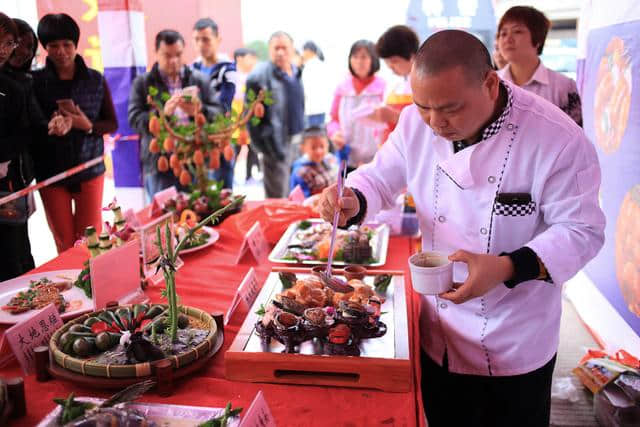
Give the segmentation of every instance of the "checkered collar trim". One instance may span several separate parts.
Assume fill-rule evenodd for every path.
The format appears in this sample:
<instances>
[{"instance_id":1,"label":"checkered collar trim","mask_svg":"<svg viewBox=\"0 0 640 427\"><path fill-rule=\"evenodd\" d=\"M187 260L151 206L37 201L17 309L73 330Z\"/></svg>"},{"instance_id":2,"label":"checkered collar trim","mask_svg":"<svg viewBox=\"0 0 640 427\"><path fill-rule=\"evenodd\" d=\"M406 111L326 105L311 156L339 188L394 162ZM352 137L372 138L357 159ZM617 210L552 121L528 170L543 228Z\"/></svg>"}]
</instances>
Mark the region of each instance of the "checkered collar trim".
<instances>
[{"instance_id":1,"label":"checkered collar trim","mask_svg":"<svg viewBox=\"0 0 640 427\"><path fill-rule=\"evenodd\" d=\"M513 102L513 96L512 89L506 84L500 81L500 86L505 88L507 92L507 101L502 113L495 121L490 124L483 130L481 138L473 144L466 145L463 141L454 141L453 144L455 153L467 147L483 141L492 137L498 134L511 111Z\"/></svg>"},{"instance_id":2,"label":"checkered collar trim","mask_svg":"<svg viewBox=\"0 0 640 427\"><path fill-rule=\"evenodd\" d=\"M507 101L504 109L501 115L492 123L487 126L484 130L481 138L479 142L487 139L495 135L500 131L502 126L511 112L513 101L513 97L512 90L509 86L504 84L500 82L501 87L505 87L507 91Z\"/></svg>"}]
</instances>

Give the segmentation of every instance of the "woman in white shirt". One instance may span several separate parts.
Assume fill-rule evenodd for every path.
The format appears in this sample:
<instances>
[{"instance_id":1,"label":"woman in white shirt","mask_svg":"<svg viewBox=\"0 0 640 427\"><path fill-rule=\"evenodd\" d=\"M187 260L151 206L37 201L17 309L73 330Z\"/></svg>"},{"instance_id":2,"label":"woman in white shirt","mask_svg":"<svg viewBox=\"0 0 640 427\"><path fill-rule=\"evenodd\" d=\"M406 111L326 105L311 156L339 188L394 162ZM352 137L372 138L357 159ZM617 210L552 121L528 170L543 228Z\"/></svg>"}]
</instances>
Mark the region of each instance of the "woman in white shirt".
<instances>
[{"instance_id":1,"label":"woman in white shirt","mask_svg":"<svg viewBox=\"0 0 640 427\"><path fill-rule=\"evenodd\" d=\"M581 103L575 81L564 75L546 68L538 56L542 53L547 34L550 27L550 22L544 14L535 8L526 6L516 6L511 8L502 16L498 28L498 45L499 51L508 64L498 72L500 77L538 95L557 106L572 118L577 124L582 125Z\"/></svg>"}]
</instances>

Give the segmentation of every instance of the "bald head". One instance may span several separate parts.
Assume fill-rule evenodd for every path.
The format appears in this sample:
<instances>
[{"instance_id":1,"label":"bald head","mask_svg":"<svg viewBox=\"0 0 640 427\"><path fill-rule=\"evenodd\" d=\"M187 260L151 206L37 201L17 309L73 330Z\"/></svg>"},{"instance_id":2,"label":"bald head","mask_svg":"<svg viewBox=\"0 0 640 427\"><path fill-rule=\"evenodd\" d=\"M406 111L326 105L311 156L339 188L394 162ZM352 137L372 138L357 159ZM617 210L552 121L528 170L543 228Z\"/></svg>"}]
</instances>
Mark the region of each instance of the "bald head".
<instances>
[{"instance_id":1,"label":"bald head","mask_svg":"<svg viewBox=\"0 0 640 427\"><path fill-rule=\"evenodd\" d=\"M417 52L414 63L414 72L420 75L432 76L456 67L460 67L470 82L481 83L492 69L491 58L489 52L479 39L467 32L458 30L442 30L429 37L422 45Z\"/></svg>"}]
</instances>

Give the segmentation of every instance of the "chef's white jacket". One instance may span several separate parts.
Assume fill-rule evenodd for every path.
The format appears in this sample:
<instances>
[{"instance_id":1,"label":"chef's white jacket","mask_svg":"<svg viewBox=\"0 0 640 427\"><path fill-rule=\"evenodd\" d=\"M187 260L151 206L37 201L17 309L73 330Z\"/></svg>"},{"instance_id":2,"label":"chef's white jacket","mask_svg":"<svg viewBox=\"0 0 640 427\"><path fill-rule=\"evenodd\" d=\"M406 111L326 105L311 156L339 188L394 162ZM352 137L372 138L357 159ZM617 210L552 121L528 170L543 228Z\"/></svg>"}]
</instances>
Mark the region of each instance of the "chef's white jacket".
<instances>
[{"instance_id":1,"label":"chef's white jacket","mask_svg":"<svg viewBox=\"0 0 640 427\"><path fill-rule=\"evenodd\" d=\"M437 135L423 122L415 104L402 111L397 127L372 161L349 175L347 185L359 189L367 201L367 221L381 209L392 207L398 193L406 188L413 195L419 219L423 249L452 253L459 249L480 253L499 254L527 246L535 252L545 265L553 282L534 280L521 283L511 290L501 283L485 295L458 305L435 296L422 296L420 323L422 349L439 364L447 352L449 371L465 374L506 376L527 373L545 365L557 351L561 310L561 285L578 272L600 249L604 240L605 218L598 204L598 193L601 175L596 153L580 127L554 105L511 84L502 82L512 88L513 100L511 111L497 134L455 154L451 142ZM499 193L530 193L532 202L523 205L505 205L496 201ZM465 263L454 263L454 281L463 282L468 274Z\"/></svg>"}]
</instances>

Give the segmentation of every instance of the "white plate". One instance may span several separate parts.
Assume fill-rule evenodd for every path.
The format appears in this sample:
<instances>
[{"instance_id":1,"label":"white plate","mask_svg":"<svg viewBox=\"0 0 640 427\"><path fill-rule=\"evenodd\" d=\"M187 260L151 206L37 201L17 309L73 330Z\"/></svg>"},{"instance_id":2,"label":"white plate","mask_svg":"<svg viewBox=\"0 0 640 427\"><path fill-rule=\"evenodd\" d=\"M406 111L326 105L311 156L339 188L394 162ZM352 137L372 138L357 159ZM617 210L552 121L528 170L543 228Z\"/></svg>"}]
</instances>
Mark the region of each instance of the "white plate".
<instances>
[{"instance_id":1,"label":"white plate","mask_svg":"<svg viewBox=\"0 0 640 427\"><path fill-rule=\"evenodd\" d=\"M207 242L201 245L187 249L180 250L181 255L197 251L205 248L214 244L218 240L220 236L218 231L210 227L203 226L203 230L209 234L209 238L208 238Z\"/></svg>"},{"instance_id":2,"label":"white plate","mask_svg":"<svg viewBox=\"0 0 640 427\"><path fill-rule=\"evenodd\" d=\"M46 278L54 282L64 280L75 281L82 270L77 269L70 270L62 270L43 272L22 276L0 283L0 306L6 305L16 293L29 289L30 281L34 281ZM69 319L94 310L94 304L92 300L86 296L83 290L73 285L71 289L61 292L69 306L65 312L60 314L62 319ZM27 319L41 310L32 310L22 313L14 315L0 309L0 324L15 324Z\"/></svg>"},{"instance_id":3,"label":"white plate","mask_svg":"<svg viewBox=\"0 0 640 427\"><path fill-rule=\"evenodd\" d=\"M225 408L202 407L166 404L136 402L126 404L126 408L133 409L144 415L148 420L155 421L157 425L183 427L192 426L196 426L222 414ZM56 427L59 425L56 421L57 416L60 414L61 408L58 404L36 427ZM105 400L91 397L77 397L75 400L99 404ZM238 427L240 419L238 416L228 419L227 426L232 427Z\"/></svg>"},{"instance_id":4,"label":"white plate","mask_svg":"<svg viewBox=\"0 0 640 427\"><path fill-rule=\"evenodd\" d=\"M296 236L301 220L291 223L270 254L268 260L274 263L301 264L317 265L326 264L326 261L314 260L305 260L301 261L286 259L284 257L287 253L289 244L294 243L300 243ZM369 267L378 267L383 266L386 262L389 239L389 226L385 224L366 223L362 225L368 226L373 229L374 234L370 242L373 250L372 256L378 261L375 262L362 264ZM316 218L305 220L309 222L314 226L323 223L326 221ZM333 265L342 266L348 264L343 261L338 261L334 260Z\"/></svg>"}]
</instances>

